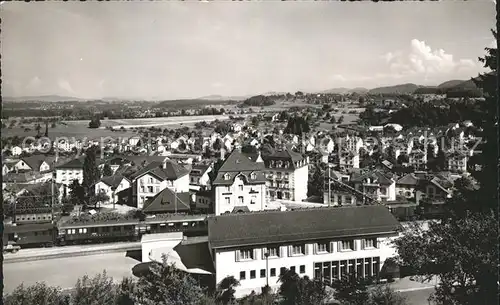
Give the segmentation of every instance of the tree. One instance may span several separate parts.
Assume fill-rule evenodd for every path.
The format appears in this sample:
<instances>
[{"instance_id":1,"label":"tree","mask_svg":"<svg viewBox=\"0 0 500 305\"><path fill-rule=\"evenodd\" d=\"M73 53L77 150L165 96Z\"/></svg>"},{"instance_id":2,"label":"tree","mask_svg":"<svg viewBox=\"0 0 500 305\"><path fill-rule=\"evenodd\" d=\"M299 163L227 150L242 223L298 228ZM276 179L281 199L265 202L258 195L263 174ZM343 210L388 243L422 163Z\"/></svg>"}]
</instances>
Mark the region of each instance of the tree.
<instances>
[{"instance_id":1,"label":"tree","mask_svg":"<svg viewBox=\"0 0 500 305\"><path fill-rule=\"evenodd\" d=\"M117 286L116 301L116 305L135 305L134 298L134 294L136 289L136 285L135 281L131 278L127 277L124 277L118 287Z\"/></svg>"},{"instance_id":2,"label":"tree","mask_svg":"<svg viewBox=\"0 0 500 305\"><path fill-rule=\"evenodd\" d=\"M99 128L101 124L99 117L96 117L92 119L89 123L89 128L94 128L92 129Z\"/></svg>"},{"instance_id":3,"label":"tree","mask_svg":"<svg viewBox=\"0 0 500 305\"><path fill-rule=\"evenodd\" d=\"M96 159L96 148L97 147L93 146L87 149L84 161L83 168L83 180L82 185L84 188L86 197L93 195L93 187L96 182L100 179L100 171L97 164Z\"/></svg>"},{"instance_id":4,"label":"tree","mask_svg":"<svg viewBox=\"0 0 500 305\"><path fill-rule=\"evenodd\" d=\"M280 284L279 293L284 299L282 304L291 305L301 305L320 304L328 297L328 293L326 292L325 287L319 280L312 280L305 276L301 278L293 271L286 269L279 277Z\"/></svg>"},{"instance_id":5,"label":"tree","mask_svg":"<svg viewBox=\"0 0 500 305\"><path fill-rule=\"evenodd\" d=\"M334 290L333 297L344 305L366 305L369 301L369 297L368 286L372 280L363 278L358 276L354 273L349 274L343 275L341 279L334 281L332 287Z\"/></svg>"},{"instance_id":6,"label":"tree","mask_svg":"<svg viewBox=\"0 0 500 305\"><path fill-rule=\"evenodd\" d=\"M239 281L234 278L234 276L229 276L225 278L217 285L216 301L224 305L230 304L234 302L235 301L235 297L234 295L235 291L235 287L239 286L240 285Z\"/></svg>"},{"instance_id":7,"label":"tree","mask_svg":"<svg viewBox=\"0 0 500 305\"><path fill-rule=\"evenodd\" d=\"M40 124L37 124L35 128L36 132L37 130L37 135L41 134L40 133L41 128Z\"/></svg>"},{"instance_id":8,"label":"tree","mask_svg":"<svg viewBox=\"0 0 500 305\"><path fill-rule=\"evenodd\" d=\"M113 172L109 164L107 163L106 163L103 168L103 176L112 176L113 174Z\"/></svg>"},{"instance_id":9,"label":"tree","mask_svg":"<svg viewBox=\"0 0 500 305\"><path fill-rule=\"evenodd\" d=\"M45 131L44 136L47 137L48 137L48 122L46 122L45 125Z\"/></svg>"},{"instance_id":10,"label":"tree","mask_svg":"<svg viewBox=\"0 0 500 305\"><path fill-rule=\"evenodd\" d=\"M95 304L104 305L114 305L116 301L116 289L113 283L113 278L107 276L106 270L101 273L91 278L86 275L78 280L75 286L75 291L72 300L72 305L91 305Z\"/></svg>"},{"instance_id":11,"label":"tree","mask_svg":"<svg viewBox=\"0 0 500 305\"><path fill-rule=\"evenodd\" d=\"M139 304L146 305L194 305L199 303L203 299L204 295L202 288L199 287L194 279L188 274L179 270L172 264L167 263L167 258L164 254L161 262L153 262L150 266L149 272L143 276L139 278L134 300Z\"/></svg>"},{"instance_id":12,"label":"tree","mask_svg":"<svg viewBox=\"0 0 500 305\"><path fill-rule=\"evenodd\" d=\"M438 277L440 281L433 296L434 301L438 304L494 304L498 298L497 270L498 266L498 220L493 211L489 213L470 213L464 217L443 219L439 222L432 222L429 226L429 230L424 231L417 225L412 226L403 236L395 241L399 256L399 263L404 267L411 269L415 274L420 276L422 281L430 279L434 275Z\"/></svg>"},{"instance_id":13,"label":"tree","mask_svg":"<svg viewBox=\"0 0 500 305\"><path fill-rule=\"evenodd\" d=\"M317 164L312 174L308 180L308 190L307 195L310 196L316 196L323 197L325 168L323 168L324 164L322 163L318 165Z\"/></svg>"},{"instance_id":14,"label":"tree","mask_svg":"<svg viewBox=\"0 0 500 305\"><path fill-rule=\"evenodd\" d=\"M77 179L76 179L72 181L73 182L69 185L70 193L70 202L74 205L78 205L84 203L85 198L85 194L84 189L79 183Z\"/></svg>"},{"instance_id":15,"label":"tree","mask_svg":"<svg viewBox=\"0 0 500 305\"><path fill-rule=\"evenodd\" d=\"M22 284L19 286L11 293L3 296L3 304L8 305L25 305L29 304L46 305L70 305L70 299L68 295L63 294L62 289L58 287L51 287L44 283L37 283L34 285L26 287Z\"/></svg>"},{"instance_id":16,"label":"tree","mask_svg":"<svg viewBox=\"0 0 500 305\"><path fill-rule=\"evenodd\" d=\"M339 117L337 121L337 124L342 124L344 120L344 116L343 115Z\"/></svg>"}]
</instances>

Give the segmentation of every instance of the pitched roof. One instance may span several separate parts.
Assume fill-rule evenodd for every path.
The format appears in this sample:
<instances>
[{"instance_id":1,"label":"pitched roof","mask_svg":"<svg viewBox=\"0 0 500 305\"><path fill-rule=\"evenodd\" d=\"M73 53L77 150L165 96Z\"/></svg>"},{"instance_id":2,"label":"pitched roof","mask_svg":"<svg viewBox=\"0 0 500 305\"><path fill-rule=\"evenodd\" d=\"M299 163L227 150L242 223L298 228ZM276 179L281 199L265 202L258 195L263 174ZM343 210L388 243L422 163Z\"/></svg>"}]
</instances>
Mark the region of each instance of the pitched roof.
<instances>
[{"instance_id":1,"label":"pitched roof","mask_svg":"<svg viewBox=\"0 0 500 305\"><path fill-rule=\"evenodd\" d=\"M368 171L370 172L362 173L358 173L354 172L352 175L350 180L353 182L361 182L368 178L378 182L374 182L384 185L389 185L393 183L393 181L380 171Z\"/></svg>"},{"instance_id":2,"label":"pitched roof","mask_svg":"<svg viewBox=\"0 0 500 305\"><path fill-rule=\"evenodd\" d=\"M261 184L266 182L264 171L264 164L252 161L248 155L244 154L237 150L233 150L233 151L224 162L219 170L215 179L213 183L215 185L233 185L234 180L237 176L241 175L247 184ZM253 172L255 175L255 179L251 179L251 175ZM224 179L227 174L229 179Z\"/></svg>"},{"instance_id":3,"label":"pitched roof","mask_svg":"<svg viewBox=\"0 0 500 305\"><path fill-rule=\"evenodd\" d=\"M130 176L130 179L134 180L142 176L147 173L154 175L161 179L166 180L176 180L190 173L188 170L174 161L166 159L165 162L159 162L155 161L148 164L143 168L134 174Z\"/></svg>"},{"instance_id":4,"label":"pitched roof","mask_svg":"<svg viewBox=\"0 0 500 305\"><path fill-rule=\"evenodd\" d=\"M374 234L395 233L399 227L399 223L385 206L378 205L368 206L344 207L308 209L282 212L265 212L242 214L228 214L208 218L208 224L209 242L212 248L221 248L242 246L259 245L274 243L303 242L309 240L328 238L332 239Z\"/></svg>"},{"instance_id":5,"label":"pitched roof","mask_svg":"<svg viewBox=\"0 0 500 305\"><path fill-rule=\"evenodd\" d=\"M32 155L30 156L21 158L21 160L25 162L31 168L36 171L38 171L43 162L45 162L51 167L52 167L52 163L54 159L53 157L48 157L44 155Z\"/></svg>"},{"instance_id":6,"label":"pitched roof","mask_svg":"<svg viewBox=\"0 0 500 305\"><path fill-rule=\"evenodd\" d=\"M270 153L266 151L262 154L262 158L265 160L287 160L293 162L295 162L300 161L304 159L303 155L292 150L288 147L286 145L283 149L279 150L271 150L271 152Z\"/></svg>"},{"instance_id":7,"label":"pitched roof","mask_svg":"<svg viewBox=\"0 0 500 305\"><path fill-rule=\"evenodd\" d=\"M165 212L185 212L190 211L190 192L179 193L175 193L174 191L167 187L156 195L153 199L146 204L143 209L143 212L147 213L148 212L152 213Z\"/></svg>"},{"instance_id":8,"label":"pitched roof","mask_svg":"<svg viewBox=\"0 0 500 305\"><path fill-rule=\"evenodd\" d=\"M406 185L415 186L419 184L420 179L415 176L415 174L411 173L410 173L397 180L396 184L399 185Z\"/></svg>"},{"instance_id":9,"label":"pitched roof","mask_svg":"<svg viewBox=\"0 0 500 305\"><path fill-rule=\"evenodd\" d=\"M103 177L100 181L113 188L114 190L120 184L123 179L127 179L128 180L127 178L123 176L118 174L117 176L115 173L115 175Z\"/></svg>"},{"instance_id":10,"label":"pitched roof","mask_svg":"<svg viewBox=\"0 0 500 305\"><path fill-rule=\"evenodd\" d=\"M210 167L210 165L206 164L192 164L191 166L191 170L190 174L196 176L200 176L204 174Z\"/></svg>"},{"instance_id":11,"label":"pitched roof","mask_svg":"<svg viewBox=\"0 0 500 305\"><path fill-rule=\"evenodd\" d=\"M84 157L80 157L71 160L63 164L57 166L56 168L59 169L83 169L84 159Z\"/></svg>"}]
</instances>

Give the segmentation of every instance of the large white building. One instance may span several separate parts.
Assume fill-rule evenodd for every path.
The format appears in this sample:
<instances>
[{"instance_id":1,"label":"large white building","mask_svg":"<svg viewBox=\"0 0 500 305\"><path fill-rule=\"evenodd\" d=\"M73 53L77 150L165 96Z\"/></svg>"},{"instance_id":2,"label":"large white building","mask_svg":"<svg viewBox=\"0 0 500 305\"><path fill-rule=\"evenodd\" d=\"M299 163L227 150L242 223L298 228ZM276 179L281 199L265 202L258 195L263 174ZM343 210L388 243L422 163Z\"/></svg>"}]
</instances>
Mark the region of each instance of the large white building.
<instances>
[{"instance_id":1,"label":"large white building","mask_svg":"<svg viewBox=\"0 0 500 305\"><path fill-rule=\"evenodd\" d=\"M293 151L286 147L269 153L263 153L262 158L264 162L266 170L267 190L267 195L270 200L281 199L295 201L302 201L307 199L308 177L308 173L309 159L301 154Z\"/></svg>"},{"instance_id":2,"label":"large white building","mask_svg":"<svg viewBox=\"0 0 500 305\"><path fill-rule=\"evenodd\" d=\"M153 198L159 193L167 187L175 191L176 193L189 192L189 171L184 167L169 159L166 159L162 162L155 161L150 163L130 177L132 181L132 205L142 210L145 203L149 200Z\"/></svg>"},{"instance_id":3,"label":"large white building","mask_svg":"<svg viewBox=\"0 0 500 305\"><path fill-rule=\"evenodd\" d=\"M339 278L343 274L354 272L366 277L378 276L387 258L393 257L397 254L390 240L398 236L399 223L385 206L372 206L308 209L283 212L268 212L222 215L208 218L209 246L216 273L216 284L229 276L233 276L240 281L240 286L236 287L235 297L242 297L254 291L258 294L267 283L275 292L279 286L278 277L285 268L293 270L300 276L306 276L316 279L322 279L328 282Z\"/></svg>"},{"instance_id":4,"label":"large white building","mask_svg":"<svg viewBox=\"0 0 500 305\"><path fill-rule=\"evenodd\" d=\"M264 164L261 162L255 162L248 156L235 149L226 159L218 171L217 176L212 183L212 187L215 193L215 214L218 215L226 213L253 211L260 211L266 209L266 180L264 172Z\"/></svg>"},{"instance_id":5,"label":"large white building","mask_svg":"<svg viewBox=\"0 0 500 305\"><path fill-rule=\"evenodd\" d=\"M73 180L77 180L81 185L83 181L83 169L84 157L79 157L81 158L76 158L68 162L56 167L56 183L60 183L67 186L71 185Z\"/></svg>"}]
</instances>

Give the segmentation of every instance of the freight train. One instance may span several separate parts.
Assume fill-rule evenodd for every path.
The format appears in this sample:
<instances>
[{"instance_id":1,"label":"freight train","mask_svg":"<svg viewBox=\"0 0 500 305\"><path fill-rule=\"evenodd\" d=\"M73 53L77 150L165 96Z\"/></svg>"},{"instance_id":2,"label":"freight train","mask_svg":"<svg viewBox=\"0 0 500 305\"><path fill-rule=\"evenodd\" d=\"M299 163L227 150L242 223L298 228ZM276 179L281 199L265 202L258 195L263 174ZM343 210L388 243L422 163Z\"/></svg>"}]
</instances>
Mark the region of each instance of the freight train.
<instances>
[{"instance_id":1,"label":"freight train","mask_svg":"<svg viewBox=\"0 0 500 305\"><path fill-rule=\"evenodd\" d=\"M175 232L182 232L187 236L201 236L208 235L207 220L207 215L158 215L155 217L147 218L143 220L133 219L127 219L103 221L86 221L51 223L28 224L20 225L4 225L3 240L4 251L15 251L21 248L48 247L81 244L101 243L121 241L139 241L143 234Z\"/></svg>"}]
</instances>

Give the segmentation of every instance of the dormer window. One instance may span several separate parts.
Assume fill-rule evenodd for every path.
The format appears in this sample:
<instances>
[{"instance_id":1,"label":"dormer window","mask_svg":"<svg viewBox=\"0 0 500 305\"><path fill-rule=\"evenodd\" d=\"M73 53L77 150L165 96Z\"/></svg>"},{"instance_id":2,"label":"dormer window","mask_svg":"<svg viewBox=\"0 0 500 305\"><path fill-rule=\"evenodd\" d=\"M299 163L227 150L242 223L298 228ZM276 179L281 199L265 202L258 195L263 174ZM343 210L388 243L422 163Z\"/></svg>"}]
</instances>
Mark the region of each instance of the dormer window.
<instances>
[{"instance_id":1,"label":"dormer window","mask_svg":"<svg viewBox=\"0 0 500 305\"><path fill-rule=\"evenodd\" d=\"M225 175L224 173L224 180L230 180L230 176L227 172Z\"/></svg>"},{"instance_id":2,"label":"dormer window","mask_svg":"<svg viewBox=\"0 0 500 305\"><path fill-rule=\"evenodd\" d=\"M253 171L250 175L250 179L255 180L256 179L256 175Z\"/></svg>"}]
</instances>

